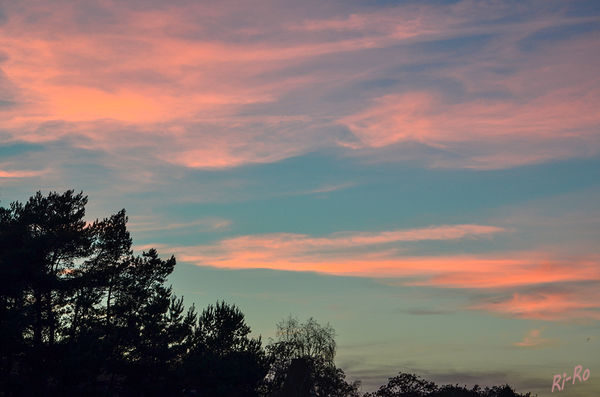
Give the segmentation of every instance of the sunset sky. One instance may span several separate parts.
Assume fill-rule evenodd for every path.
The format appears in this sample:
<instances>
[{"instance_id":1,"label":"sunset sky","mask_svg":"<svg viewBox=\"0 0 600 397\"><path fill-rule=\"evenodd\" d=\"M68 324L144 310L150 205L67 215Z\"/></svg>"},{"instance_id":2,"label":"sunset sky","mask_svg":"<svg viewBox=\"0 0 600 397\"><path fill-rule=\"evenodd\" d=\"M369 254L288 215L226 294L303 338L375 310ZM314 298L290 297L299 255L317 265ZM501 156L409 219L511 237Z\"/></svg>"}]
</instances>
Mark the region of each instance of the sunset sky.
<instances>
[{"instance_id":1,"label":"sunset sky","mask_svg":"<svg viewBox=\"0 0 600 397\"><path fill-rule=\"evenodd\" d=\"M172 277L174 291L201 309L220 298L240 306L255 334L272 338L276 323L290 314L331 324L337 331L337 364L369 391L400 371L413 372L441 383L514 384L518 391L549 395L554 374L572 371L579 363L592 372L588 382L568 386L559 396L600 396L600 203L600 1L478 1L304 0L300 1L0 0L0 205L25 200L36 191L82 190L89 196L88 219L104 217L126 207L136 250L156 247L162 256L175 255L179 263Z\"/></svg>"}]
</instances>

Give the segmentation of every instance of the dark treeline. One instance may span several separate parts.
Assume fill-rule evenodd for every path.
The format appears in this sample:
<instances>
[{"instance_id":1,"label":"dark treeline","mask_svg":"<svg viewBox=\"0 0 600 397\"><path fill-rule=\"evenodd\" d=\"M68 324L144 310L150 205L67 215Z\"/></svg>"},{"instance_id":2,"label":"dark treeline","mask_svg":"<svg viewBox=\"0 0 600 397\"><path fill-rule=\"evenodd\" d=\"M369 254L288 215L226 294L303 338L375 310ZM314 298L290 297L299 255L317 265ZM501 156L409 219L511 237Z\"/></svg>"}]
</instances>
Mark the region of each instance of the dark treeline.
<instances>
[{"instance_id":1,"label":"dark treeline","mask_svg":"<svg viewBox=\"0 0 600 397\"><path fill-rule=\"evenodd\" d=\"M176 264L175 257L163 260L153 248L139 255L134 255L124 210L104 219L88 223L84 219L87 196L68 191L45 196L38 192L25 203L13 202L8 208L0 207L0 396L34 395L139 396L166 395L197 396L359 396L359 383L348 383L343 371L335 366L335 332L329 325L322 326L311 319L302 323L291 317L277 324L277 338L264 346L260 337L254 338L242 312L234 306L220 301L198 313L193 306L187 309L166 283ZM519 396L508 386L481 389L447 385L441 387L413 375L401 373L369 396L470 396L503 397Z\"/></svg>"}]
</instances>

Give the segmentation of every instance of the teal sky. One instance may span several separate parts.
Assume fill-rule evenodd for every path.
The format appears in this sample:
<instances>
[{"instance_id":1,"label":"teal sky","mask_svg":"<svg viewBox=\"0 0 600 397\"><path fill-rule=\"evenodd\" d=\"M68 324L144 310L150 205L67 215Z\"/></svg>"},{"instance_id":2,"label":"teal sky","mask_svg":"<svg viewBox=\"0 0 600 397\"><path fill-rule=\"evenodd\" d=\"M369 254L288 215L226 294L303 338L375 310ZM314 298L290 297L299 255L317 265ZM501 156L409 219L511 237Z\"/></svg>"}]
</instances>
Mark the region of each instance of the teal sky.
<instances>
[{"instance_id":1,"label":"teal sky","mask_svg":"<svg viewBox=\"0 0 600 397\"><path fill-rule=\"evenodd\" d=\"M0 2L0 205L25 200L36 191L83 190L89 197L88 218L104 217L126 207L136 250L156 247L163 256L175 255L179 262L171 279L175 292L200 309L220 298L240 306L255 334L272 338L276 323L289 315L329 322L337 331L337 363L351 379L362 379L364 392L372 390L400 371L413 372L441 383L513 384L519 390L551 396L552 378L581 364L592 372L589 381L568 386L560 396L600 396L600 158L600 3L589 1L345 1L315 2L72 1L42 2Z\"/></svg>"}]
</instances>

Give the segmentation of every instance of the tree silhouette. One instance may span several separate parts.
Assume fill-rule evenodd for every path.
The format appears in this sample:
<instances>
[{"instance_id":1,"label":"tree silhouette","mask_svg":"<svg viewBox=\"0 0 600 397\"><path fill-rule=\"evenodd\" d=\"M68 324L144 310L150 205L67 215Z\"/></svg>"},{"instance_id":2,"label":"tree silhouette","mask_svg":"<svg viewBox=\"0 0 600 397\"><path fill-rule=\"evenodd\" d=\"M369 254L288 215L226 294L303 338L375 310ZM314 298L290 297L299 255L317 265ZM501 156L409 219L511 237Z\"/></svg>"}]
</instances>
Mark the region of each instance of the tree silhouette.
<instances>
[{"instance_id":1,"label":"tree silhouette","mask_svg":"<svg viewBox=\"0 0 600 397\"><path fill-rule=\"evenodd\" d=\"M162 259L154 248L134 256L125 209L101 220L86 222L84 218L87 196L70 190L61 194L53 192L45 196L38 192L25 203L15 202L0 211L0 396L60 395L113 396L162 396L166 395L242 397L354 397L359 395L357 383L351 384L346 381L344 372L335 366L335 330L328 324L322 326L311 318L302 323L291 316L277 324L276 338L264 350L260 337L254 338L242 312L236 306L221 302L209 306L198 315L193 306L186 310L183 299L176 297L166 282L176 265L175 258ZM415 375L401 373L375 392L364 396L381 397L409 396L510 397L527 397L516 393L508 385L482 389L477 386L471 389L455 385L438 386Z\"/></svg>"},{"instance_id":2,"label":"tree silhouette","mask_svg":"<svg viewBox=\"0 0 600 397\"><path fill-rule=\"evenodd\" d=\"M381 386L377 392L371 396L376 397L394 397L398 396L407 397L417 397L428 396L437 391L438 389L437 385L433 382L421 378L414 374L400 373L396 376L389 379L388 384Z\"/></svg>"},{"instance_id":3,"label":"tree silhouette","mask_svg":"<svg viewBox=\"0 0 600 397\"><path fill-rule=\"evenodd\" d=\"M466 386L452 385L437 386L434 382L426 380L414 374L404 373L401 372L396 376L389 379L387 384L380 387L376 392L364 394L364 397L531 397L531 393L523 394L518 394L508 385L482 389L478 384L469 390Z\"/></svg>"},{"instance_id":4,"label":"tree silhouette","mask_svg":"<svg viewBox=\"0 0 600 397\"><path fill-rule=\"evenodd\" d=\"M229 305L224 302L218 302L214 305L209 305L200 315L193 334L193 341L189 356L183 367L188 387L197 391L198 395L207 396L249 396L258 395L257 389L267 373L268 363L260 338L253 338L249 336L251 331L249 326L245 323L244 315L235 305Z\"/></svg>"},{"instance_id":5,"label":"tree silhouette","mask_svg":"<svg viewBox=\"0 0 600 397\"><path fill-rule=\"evenodd\" d=\"M175 264L175 257L163 261L154 249L135 257L131 251L131 239L126 229L127 218L124 209L108 218L87 224L84 219L87 196L70 190L62 194L53 192L44 197L39 191L24 204L16 202L5 208L0 208L0 275L3 280L0 291L0 312L3 330L0 334L1 360L0 388L11 394L61 394L82 392L102 394L148 389L154 393L171 385L171 374L185 357L195 321L193 310L184 315L183 302L172 294L171 288L164 285Z\"/></svg>"},{"instance_id":6,"label":"tree silhouette","mask_svg":"<svg viewBox=\"0 0 600 397\"><path fill-rule=\"evenodd\" d=\"M3 296L4 309L10 311L9 316L18 321L10 323L17 327L7 332L18 339L17 344L23 348L17 361L14 355L7 359L11 364L10 374L16 364L31 374L31 387L37 390L44 388L43 378L54 365L60 351L59 344L68 333L65 318L69 315L71 299L77 285L73 271L79 262L89 255L92 242L92 235L83 218L87 199L82 193L76 194L71 190L63 194L52 193L45 197L39 192L23 205L17 202L2 211L1 241L2 276L7 275L13 286L6 297L10 296L9 301ZM4 340L2 344L6 345L10 340Z\"/></svg>"},{"instance_id":7,"label":"tree silhouette","mask_svg":"<svg viewBox=\"0 0 600 397\"><path fill-rule=\"evenodd\" d=\"M328 324L322 326L311 317L303 324L291 316L277 324L276 340L266 347L271 357L271 366L265 386L265 393L275 396L349 396L358 395L358 384L348 384L345 380L345 373L334 365L336 346L334 329Z\"/></svg>"}]
</instances>

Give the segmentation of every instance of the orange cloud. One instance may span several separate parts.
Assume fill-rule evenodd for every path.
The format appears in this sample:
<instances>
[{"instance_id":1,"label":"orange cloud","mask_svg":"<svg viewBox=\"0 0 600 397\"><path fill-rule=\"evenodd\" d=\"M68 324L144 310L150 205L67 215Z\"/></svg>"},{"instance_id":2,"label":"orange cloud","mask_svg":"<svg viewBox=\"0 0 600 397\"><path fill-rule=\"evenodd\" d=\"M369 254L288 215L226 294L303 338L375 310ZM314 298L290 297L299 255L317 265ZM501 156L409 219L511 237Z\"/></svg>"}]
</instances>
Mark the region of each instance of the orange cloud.
<instances>
[{"instance_id":1,"label":"orange cloud","mask_svg":"<svg viewBox=\"0 0 600 397\"><path fill-rule=\"evenodd\" d=\"M428 256L412 256L403 254L402 243L431 240L451 240L488 237L504 230L499 228L479 225L457 225L373 233L347 232L332 234L326 237L311 237L304 235L285 233L228 238L211 245L197 246L162 247L161 249L172 252L182 261L204 266L233 269L247 269L260 268L289 271L307 271L334 275L367 277L379 279L385 284L403 286L421 286L475 290L495 296L509 291L543 285L558 285L576 282L600 282L600 260L596 257L565 257L549 252L517 252L498 254ZM511 299L497 298L468 306L470 310L483 310L511 316L555 321L573 318L586 318L599 319L597 294L580 288L581 294L549 291L524 294L515 292Z\"/></svg>"},{"instance_id":2,"label":"orange cloud","mask_svg":"<svg viewBox=\"0 0 600 397\"><path fill-rule=\"evenodd\" d=\"M174 253L179 260L197 265L233 269L253 269L258 268L291 271L315 272L334 275L375 278L388 285L462 289L477 291L477 295L492 297L467 306L469 310L483 310L504 315L553 321L574 318L598 318L596 293L579 287L580 295L547 287L539 292L515 292L510 299L504 297L507 292L542 286L559 286L568 283L600 283L600 258L594 255L568 256L549 251L537 251L458 255L420 256L407 254L410 242L441 240L445 241L492 237L508 230L497 227L482 225L444 225L434 227L376 232L340 232L321 237L290 233L281 233L242 236L224 239L210 245L194 246L161 246L163 250ZM534 335L528 340L521 341L519 346L533 345Z\"/></svg>"},{"instance_id":3,"label":"orange cloud","mask_svg":"<svg viewBox=\"0 0 600 397\"><path fill-rule=\"evenodd\" d=\"M28 13L11 18L0 27L0 44L7 56L2 68L24 98L29 111L24 113L22 108L5 125L19 127L28 121L42 122L47 120L82 121L105 119L141 123L186 119L197 120L216 115L233 116L238 105L273 101L291 89L306 83L307 77L274 80L256 79L261 75L290 65L300 59L390 45L397 39L384 32L371 37L341 38L332 41L312 40L298 40L294 43L253 42L242 44L199 37L193 38L189 34L198 30L197 21L189 16L213 14L215 18L226 18L226 9L215 10L197 5L182 7L173 6L158 10L135 11L120 7L116 22L106 31L87 34L76 24L73 5L49 8L37 3L29 9L31 14L39 13L45 15L34 28L27 21ZM413 26L407 37L424 33L420 26ZM367 20L372 23L383 16L375 14ZM108 12L118 4L107 2Z\"/></svg>"},{"instance_id":4,"label":"orange cloud","mask_svg":"<svg viewBox=\"0 0 600 397\"><path fill-rule=\"evenodd\" d=\"M437 240L458 240L468 238L486 238L507 230L498 227L483 225L468 225L446 225L415 229L410 229L376 232L337 232L325 237L313 237L301 234L281 233L243 236L225 239L212 246L194 247L178 247L172 248L182 260L204 265L233 268L270 268L282 270L313 271L335 274L350 274L372 276L394 276L418 274L428 273L435 269L440 270L454 267L456 260L447 260L431 258L394 258L393 254L398 250L392 245L409 242ZM377 251L373 252L374 247L379 247Z\"/></svg>"},{"instance_id":5,"label":"orange cloud","mask_svg":"<svg viewBox=\"0 0 600 397\"><path fill-rule=\"evenodd\" d=\"M403 278L419 278L425 281L411 281L399 282L403 285L430 286L449 288L467 288L471 289L504 288L530 285L547 282L559 282L589 280L600 280L600 271L597 263L572 271L571 267L581 267L580 263L571 263L557 262L551 267L534 263L532 257L543 257L539 254L523 253L521 258L502 255L502 257L484 256L408 257L398 256L396 250L387 250L358 254L353 252L346 255L324 251L311 254L299 254L285 248L289 242L278 240L266 243L271 246L260 249L253 247L237 247L230 249L219 247L180 247L170 248L184 261L204 265L226 268L264 268L291 271L310 271L336 275L345 275L382 278L398 277ZM229 248L231 242L226 242L222 245Z\"/></svg>"},{"instance_id":6,"label":"orange cloud","mask_svg":"<svg viewBox=\"0 0 600 397\"><path fill-rule=\"evenodd\" d=\"M562 258L549 253L537 252L519 252L502 254L427 256L411 256L403 253L403 243L433 240L453 240L490 237L506 230L497 227L481 225L455 225L416 229L379 232L338 232L325 237L312 237L300 234L282 233L253 236L243 236L225 239L213 245L193 247L171 247L181 260L198 264L226 268L265 268L294 271L311 271L339 275L350 275L381 278L398 277L410 277L418 280L400 282L405 285L414 285L470 289L505 288L547 283L588 280L600 280L600 269L598 257Z\"/></svg>"},{"instance_id":7,"label":"orange cloud","mask_svg":"<svg viewBox=\"0 0 600 397\"><path fill-rule=\"evenodd\" d=\"M549 258L549 255L537 254L525 255L518 259L513 259L512 262L496 268L490 268L483 270L475 263L469 268L435 276L422 284L461 288L489 288L550 283L585 280L600 280L600 265L598 258L588 259L576 259L560 260ZM495 273L502 272L502 274Z\"/></svg>"}]
</instances>

